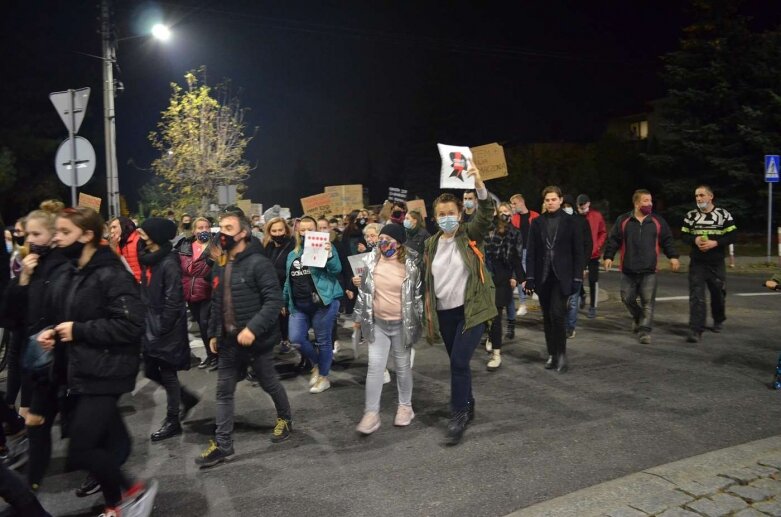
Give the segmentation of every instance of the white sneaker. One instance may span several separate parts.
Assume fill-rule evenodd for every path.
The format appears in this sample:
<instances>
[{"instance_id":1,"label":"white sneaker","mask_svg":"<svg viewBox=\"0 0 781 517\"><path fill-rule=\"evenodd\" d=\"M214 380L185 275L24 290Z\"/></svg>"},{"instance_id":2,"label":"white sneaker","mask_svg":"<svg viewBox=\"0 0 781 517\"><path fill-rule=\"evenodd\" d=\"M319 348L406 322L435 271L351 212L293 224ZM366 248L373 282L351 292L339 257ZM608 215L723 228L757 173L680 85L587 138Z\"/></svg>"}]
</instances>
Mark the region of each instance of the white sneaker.
<instances>
[{"instance_id":1,"label":"white sneaker","mask_svg":"<svg viewBox=\"0 0 781 517\"><path fill-rule=\"evenodd\" d=\"M491 359L487 362L487 371L494 371L498 369L501 365L501 350L493 350Z\"/></svg>"},{"instance_id":2,"label":"white sneaker","mask_svg":"<svg viewBox=\"0 0 781 517\"><path fill-rule=\"evenodd\" d=\"M490 339L487 339L485 343L485 348L486 352L491 353L492 351L492 344L490 341Z\"/></svg>"},{"instance_id":3,"label":"white sneaker","mask_svg":"<svg viewBox=\"0 0 781 517\"><path fill-rule=\"evenodd\" d=\"M340 343L337 339L333 344L333 354L337 354L339 352L340 348Z\"/></svg>"},{"instance_id":4,"label":"white sneaker","mask_svg":"<svg viewBox=\"0 0 781 517\"><path fill-rule=\"evenodd\" d=\"M518 308L516 312L516 316L523 316L527 314L528 312L528 308L527 310L526 304L519 304Z\"/></svg>"},{"instance_id":5,"label":"white sneaker","mask_svg":"<svg viewBox=\"0 0 781 517\"><path fill-rule=\"evenodd\" d=\"M317 383L319 376L319 368L320 367L316 366L311 370L311 374L309 382L309 387L313 386Z\"/></svg>"},{"instance_id":6,"label":"white sneaker","mask_svg":"<svg viewBox=\"0 0 781 517\"><path fill-rule=\"evenodd\" d=\"M391 382L391 379L390 374L388 369L385 369L383 376L383 384L386 384Z\"/></svg>"},{"instance_id":7,"label":"white sneaker","mask_svg":"<svg viewBox=\"0 0 781 517\"><path fill-rule=\"evenodd\" d=\"M319 376L316 382L310 389L310 393L316 394L324 391L330 388L331 386L329 379L325 376Z\"/></svg>"}]
</instances>

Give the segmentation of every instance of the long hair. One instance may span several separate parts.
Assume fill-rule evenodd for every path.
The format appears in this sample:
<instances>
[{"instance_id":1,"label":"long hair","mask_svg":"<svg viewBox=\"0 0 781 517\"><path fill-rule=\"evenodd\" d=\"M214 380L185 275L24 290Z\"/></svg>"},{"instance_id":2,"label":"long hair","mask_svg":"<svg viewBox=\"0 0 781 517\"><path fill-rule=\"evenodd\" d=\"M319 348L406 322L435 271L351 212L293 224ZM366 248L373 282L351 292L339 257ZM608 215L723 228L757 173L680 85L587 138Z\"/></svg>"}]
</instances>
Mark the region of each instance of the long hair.
<instances>
[{"instance_id":1,"label":"long hair","mask_svg":"<svg viewBox=\"0 0 781 517\"><path fill-rule=\"evenodd\" d=\"M303 245L303 240L299 232L296 232L295 237L296 244L294 250L297 253L302 249ZM299 227L301 222L307 221L312 222L316 231L316 221L312 216L304 215L299 221Z\"/></svg>"},{"instance_id":2,"label":"long hair","mask_svg":"<svg viewBox=\"0 0 781 517\"><path fill-rule=\"evenodd\" d=\"M119 216L109 222L118 221L121 231L119 242L119 247L124 247L127 243L130 236L137 228L134 222L130 219L123 216Z\"/></svg>"},{"instance_id":3,"label":"long hair","mask_svg":"<svg viewBox=\"0 0 781 517\"><path fill-rule=\"evenodd\" d=\"M287 223L285 219L281 217L275 217L266 222L264 229L263 246L266 247L271 240L271 229L274 224L281 223L285 229L285 237L291 237L292 231L290 227Z\"/></svg>"}]
</instances>

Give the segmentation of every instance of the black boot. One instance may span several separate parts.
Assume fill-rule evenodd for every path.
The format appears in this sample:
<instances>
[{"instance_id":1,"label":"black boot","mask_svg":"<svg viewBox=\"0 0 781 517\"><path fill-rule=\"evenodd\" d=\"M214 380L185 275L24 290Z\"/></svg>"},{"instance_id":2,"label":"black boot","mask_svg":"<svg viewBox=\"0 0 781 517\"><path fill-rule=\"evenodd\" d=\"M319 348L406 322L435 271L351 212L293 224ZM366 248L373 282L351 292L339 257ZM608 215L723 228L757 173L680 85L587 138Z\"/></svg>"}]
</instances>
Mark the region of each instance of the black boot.
<instances>
[{"instance_id":1,"label":"black boot","mask_svg":"<svg viewBox=\"0 0 781 517\"><path fill-rule=\"evenodd\" d=\"M469 419L469 409L464 409L453 413L447 427L446 443L449 445L457 445L461 441Z\"/></svg>"},{"instance_id":2,"label":"black boot","mask_svg":"<svg viewBox=\"0 0 781 517\"><path fill-rule=\"evenodd\" d=\"M507 339L514 339L515 335L515 321L513 320L508 320L507 322L506 333L504 337Z\"/></svg>"},{"instance_id":3,"label":"black boot","mask_svg":"<svg viewBox=\"0 0 781 517\"><path fill-rule=\"evenodd\" d=\"M568 365L567 358L565 353L561 353L563 354L558 355L558 361L557 372L561 373L565 373L568 369Z\"/></svg>"},{"instance_id":4,"label":"black boot","mask_svg":"<svg viewBox=\"0 0 781 517\"><path fill-rule=\"evenodd\" d=\"M555 369L557 364L556 357L552 355L550 355L544 366L545 369Z\"/></svg>"},{"instance_id":5,"label":"black boot","mask_svg":"<svg viewBox=\"0 0 781 517\"><path fill-rule=\"evenodd\" d=\"M188 417L191 410L195 406L200 402L200 398L196 395L183 387L181 391L181 396L182 406L179 417L181 423L183 421Z\"/></svg>"},{"instance_id":6,"label":"black boot","mask_svg":"<svg viewBox=\"0 0 781 517\"><path fill-rule=\"evenodd\" d=\"M159 441L182 434L182 428L180 423L176 420L166 418L161 427L151 435L151 441L155 442Z\"/></svg>"}]
</instances>

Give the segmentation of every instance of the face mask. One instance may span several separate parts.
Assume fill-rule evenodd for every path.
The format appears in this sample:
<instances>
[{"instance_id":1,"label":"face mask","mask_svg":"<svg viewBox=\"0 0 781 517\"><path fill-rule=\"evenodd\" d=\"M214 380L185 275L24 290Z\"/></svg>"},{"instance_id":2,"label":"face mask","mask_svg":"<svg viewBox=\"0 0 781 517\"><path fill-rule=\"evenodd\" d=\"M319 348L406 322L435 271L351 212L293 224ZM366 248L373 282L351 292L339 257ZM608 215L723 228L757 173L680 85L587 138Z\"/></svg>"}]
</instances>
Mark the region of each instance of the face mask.
<instances>
[{"instance_id":1,"label":"face mask","mask_svg":"<svg viewBox=\"0 0 781 517\"><path fill-rule=\"evenodd\" d=\"M403 225L407 230L413 229L413 224L411 220L404 219L406 220L403 221Z\"/></svg>"},{"instance_id":2,"label":"face mask","mask_svg":"<svg viewBox=\"0 0 781 517\"><path fill-rule=\"evenodd\" d=\"M475 206L475 204L473 200L465 200L463 204L465 209L473 209Z\"/></svg>"},{"instance_id":3,"label":"face mask","mask_svg":"<svg viewBox=\"0 0 781 517\"><path fill-rule=\"evenodd\" d=\"M187 231L191 230L192 226L192 223L190 222L188 223L182 223L182 229L186 231Z\"/></svg>"},{"instance_id":4,"label":"face mask","mask_svg":"<svg viewBox=\"0 0 781 517\"><path fill-rule=\"evenodd\" d=\"M370 242L368 240L366 244L368 249L374 249L377 245L377 243L375 242Z\"/></svg>"},{"instance_id":5,"label":"face mask","mask_svg":"<svg viewBox=\"0 0 781 517\"><path fill-rule=\"evenodd\" d=\"M440 228L446 233L454 233L459 226L458 216L443 216L437 218L437 223Z\"/></svg>"},{"instance_id":6,"label":"face mask","mask_svg":"<svg viewBox=\"0 0 781 517\"><path fill-rule=\"evenodd\" d=\"M500 220L501 220L506 223L510 222L511 218L512 217L508 214L500 214Z\"/></svg>"},{"instance_id":7,"label":"face mask","mask_svg":"<svg viewBox=\"0 0 781 517\"><path fill-rule=\"evenodd\" d=\"M238 243L234 236L230 235L220 232L220 246L224 251L228 252L235 247Z\"/></svg>"},{"instance_id":8,"label":"face mask","mask_svg":"<svg viewBox=\"0 0 781 517\"><path fill-rule=\"evenodd\" d=\"M574 211L572 207L567 207L563 208L563 210L564 212L570 215L573 215Z\"/></svg>"},{"instance_id":9,"label":"face mask","mask_svg":"<svg viewBox=\"0 0 781 517\"><path fill-rule=\"evenodd\" d=\"M403 218L405 214L404 212L400 210L396 210L391 213L391 218L394 219L399 219Z\"/></svg>"},{"instance_id":10,"label":"face mask","mask_svg":"<svg viewBox=\"0 0 781 517\"><path fill-rule=\"evenodd\" d=\"M69 259L76 259L80 257L85 246L85 243L79 242L78 240L73 243L65 247L59 248L64 256Z\"/></svg>"},{"instance_id":11,"label":"face mask","mask_svg":"<svg viewBox=\"0 0 781 517\"><path fill-rule=\"evenodd\" d=\"M15 235L13 238L14 241L17 246L23 246L25 241L25 237L24 235L18 236Z\"/></svg>"},{"instance_id":12,"label":"face mask","mask_svg":"<svg viewBox=\"0 0 781 517\"><path fill-rule=\"evenodd\" d=\"M398 244L395 242L387 241L385 240L380 241L378 246L380 251L385 257L390 258L396 253Z\"/></svg>"},{"instance_id":13,"label":"face mask","mask_svg":"<svg viewBox=\"0 0 781 517\"><path fill-rule=\"evenodd\" d=\"M6 242L6 247L7 251L9 254L12 253L13 249L13 242Z\"/></svg>"},{"instance_id":14,"label":"face mask","mask_svg":"<svg viewBox=\"0 0 781 517\"><path fill-rule=\"evenodd\" d=\"M29 248L31 254L35 254L41 256L41 257L47 254L51 249L49 245L41 245L30 243Z\"/></svg>"},{"instance_id":15,"label":"face mask","mask_svg":"<svg viewBox=\"0 0 781 517\"><path fill-rule=\"evenodd\" d=\"M203 243L209 242L210 238L210 232L208 231L202 231L197 234L197 240Z\"/></svg>"},{"instance_id":16,"label":"face mask","mask_svg":"<svg viewBox=\"0 0 781 517\"><path fill-rule=\"evenodd\" d=\"M368 221L364 218L361 218L357 220L357 224L359 228L362 228L366 226L367 222Z\"/></svg>"},{"instance_id":17,"label":"face mask","mask_svg":"<svg viewBox=\"0 0 781 517\"><path fill-rule=\"evenodd\" d=\"M277 244L281 244L285 241L286 237L286 235L282 234L283 235L271 236L271 239Z\"/></svg>"},{"instance_id":18,"label":"face mask","mask_svg":"<svg viewBox=\"0 0 781 517\"><path fill-rule=\"evenodd\" d=\"M701 210L703 210L707 208L709 203L708 202L705 202L701 203L697 203L697 207Z\"/></svg>"},{"instance_id":19,"label":"face mask","mask_svg":"<svg viewBox=\"0 0 781 517\"><path fill-rule=\"evenodd\" d=\"M647 206L641 206L639 209L642 214L646 216L651 214L653 209L653 206L651 205Z\"/></svg>"}]
</instances>

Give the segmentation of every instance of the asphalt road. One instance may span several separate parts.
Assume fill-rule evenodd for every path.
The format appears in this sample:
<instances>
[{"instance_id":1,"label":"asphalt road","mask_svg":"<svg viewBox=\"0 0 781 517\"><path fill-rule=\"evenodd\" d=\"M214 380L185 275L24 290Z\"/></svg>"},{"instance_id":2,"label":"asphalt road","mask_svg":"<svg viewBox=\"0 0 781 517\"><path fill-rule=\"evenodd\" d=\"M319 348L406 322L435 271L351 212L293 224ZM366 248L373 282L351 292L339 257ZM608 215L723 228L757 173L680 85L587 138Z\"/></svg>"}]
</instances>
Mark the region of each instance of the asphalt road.
<instances>
[{"instance_id":1,"label":"asphalt road","mask_svg":"<svg viewBox=\"0 0 781 517\"><path fill-rule=\"evenodd\" d=\"M640 345L629 330L630 320L617 295L619 273L602 274L602 286L608 296L594 321L581 316L576 337L569 342L570 372L562 375L542 369L545 354L540 311L534 310L520 320L516 339L505 347L502 369L491 374L485 370L486 355L478 349L472 362L478 414L460 446L448 447L442 443L448 414L449 372L444 347L418 343L414 372L413 404L417 417L408 429L394 428L395 384L385 385L381 430L369 437L360 437L353 430L363 411L366 351L353 360L349 351L341 355L332 375L333 388L319 395L308 394L305 376L284 379L294 412L294 436L282 445L269 442L275 414L266 394L244 381L237 394L236 454L232 462L201 472L192 462L207 443L213 427L215 374L194 369L181 375L187 385L203 394L203 401L193 412L183 436L152 445L147 438L164 417L164 392L151 383L139 383L140 389L121 404L135 442L128 472L160 481L155 515L342 515L503 515L523 507L649 467L777 434L781 394L767 389L779 351L776 326L781 308L781 296L737 296L744 293L763 293L762 276L729 274L728 320L721 335L707 331L701 344L684 343L689 301L677 299L658 301L652 345ZM63 443L57 442L50 474L41 491L41 500L54 515L98 515L101 496L78 499L71 494L83 479L83 473L64 473ZM658 293L659 298L687 296L687 276L662 273Z\"/></svg>"}]
</instances>

